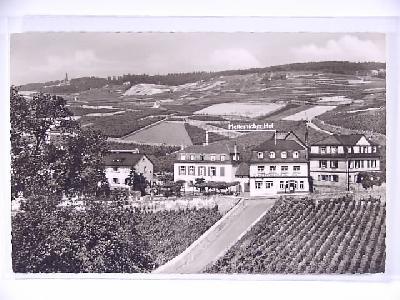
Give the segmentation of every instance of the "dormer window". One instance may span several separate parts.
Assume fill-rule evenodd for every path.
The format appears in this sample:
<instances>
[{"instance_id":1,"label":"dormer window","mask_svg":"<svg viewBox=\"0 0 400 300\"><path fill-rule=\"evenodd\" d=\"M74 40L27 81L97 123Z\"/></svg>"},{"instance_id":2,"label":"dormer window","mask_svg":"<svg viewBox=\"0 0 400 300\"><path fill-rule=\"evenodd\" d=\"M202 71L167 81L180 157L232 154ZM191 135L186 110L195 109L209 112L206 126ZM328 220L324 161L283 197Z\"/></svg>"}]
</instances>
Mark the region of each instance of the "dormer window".
<instances>
[{"instance_id":1,"label":"dormer window","mask_svg":"<svg viewBox=\"0 0 400 300\"><path fill-rule=\"evenodd\" d=\"M326 147L325 146L320 148L321 154L326 154Z\"/></svg>"},{"instance_id":2,"label":"dormer window","mask_svg":"<svg viewBox=\"0 0 400 300\"><path fill-rule=\"evenodd\" d=\"M263 159L264 155L264 153L262 152L258 152L257 155L258 159Z\"/></svg>"},{"instance_id":3,"label":"dormer window","mask_svg":"<svg viewBox=\"0 0 400 300\"><path fill-rule=\"evenodd\" d=\"M195 160L195 155L191 154L190 156L190 160Z\"/></svg>"},{"instance_id":4,"label":"dormer window","mask_svg":"<svg viewBox=\"0 0 400 300\"><path fill-rule=\"evenodd\" d=\"M186 158L185 154L181 154L181 157L180 155L181 160L185 160Z\"/></svg>"},{"instance_id":5,"label":"dormer window","mask_svg":"<svg viewBox=\"0 0 400 300\"><path fill-rule=\"evenodd\" d=\"M204 154L200 154L200 160L203 161L205 160L205 158Z\"/></svg>"},{"instance_id":6,"label":"dormer window","mask_svg":"<svg viewBox=\"0 0 400 300\"><path fill-rule=\"evenodd\" d=\"M225 155L221 155L220 158L221 161L225 161Z\"/></svg>"},{"instance_id":7,"label":"dormer window","mask_svg":"<svg viewBox=\"0 0 400 300\"><path fill-rule=\"evenodd\" d=\"M282 151L281 154L281 158L287 158L287 152L286 151Z\"/></svg>"},{"instance_id":8,"label":"dormer window","mask_svg":"<svg viewBox=\"0 0 400 300\"><path fill-rule=\"evenodd\" d=\"M211 161L215 161L216 160L216 156L215 155L211 155L210 159L211 157Z\"/></svg>"},{"instance_id":9,"label":"dormer window","mask_svg":"<svg viewBox=\"0 0 400 300\"><path fill-rule=\"evenodd\" d=\"M276 152L273 151L269 152L269 158L275 158L275 153Z\"/></svg>"},{"instance_id":10,"label":"dormer window","mask_svg":"<svg viewBox=\"0 0 400 300\"><path fill-rule=\"evenodd\" d=\"M299 152L298 151L294 151L293 154L293 158L299 158Z\"/></svg>"}]
</instances>

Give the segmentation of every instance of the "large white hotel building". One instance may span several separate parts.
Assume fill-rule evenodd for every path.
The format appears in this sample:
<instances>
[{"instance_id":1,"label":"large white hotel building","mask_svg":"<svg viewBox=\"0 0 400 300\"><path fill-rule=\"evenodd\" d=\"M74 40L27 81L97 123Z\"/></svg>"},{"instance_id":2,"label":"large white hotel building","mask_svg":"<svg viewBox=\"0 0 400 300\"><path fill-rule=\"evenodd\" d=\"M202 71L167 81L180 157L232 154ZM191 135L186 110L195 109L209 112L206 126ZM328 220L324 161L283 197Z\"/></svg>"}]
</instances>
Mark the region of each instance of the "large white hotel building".
<instances>
[{"instance_id":1,"label":"large white hotel building","mask_svg":"<svg viewBox=\"0 0 400 300\"><path fill-rule=\"evenodd\" d=\"M301 194L320 187L331 187L341 189L348 189L357 182L357 176L362 171L374 172L380 170L380 160L379 147L370 141L363 135L356 134L348 135L332 135L318 142L313 143L308 147L294 135L286 134L284 138L270 139L253 148L250 160L243 163L239 147L229 141L219 142L206 145L198 145L190 146L178 152L174 167L174 181L184 180L187 192L192 189L197 178L202 178L206 181L226 182L228 183L239 182L238 187L240 192L249 192L250 196L269 196L292 193Z\"/></svg>"}]
</instances>

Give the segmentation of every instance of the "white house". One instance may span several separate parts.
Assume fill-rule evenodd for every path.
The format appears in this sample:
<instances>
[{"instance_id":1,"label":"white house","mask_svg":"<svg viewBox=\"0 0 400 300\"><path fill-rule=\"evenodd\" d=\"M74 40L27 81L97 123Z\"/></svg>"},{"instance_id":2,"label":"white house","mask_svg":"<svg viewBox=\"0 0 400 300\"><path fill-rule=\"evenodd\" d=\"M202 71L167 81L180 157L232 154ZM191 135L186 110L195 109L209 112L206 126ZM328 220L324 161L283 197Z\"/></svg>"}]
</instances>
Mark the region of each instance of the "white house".
<instances>
[{"instance_id":1,"label":"white house","mask_svg":"<svg viewBox=\"0 0 400 300\"><path fill-rule=\"evenodd\" d=\"M314 187L323 186L332 186L344 189L349 189L356 182L359 172L364 171L373 172L380 171L380 157L378 145L374 144L361 134L354 134L350 135L332 135L318 142L311 144L309 157L310 161L310 174L313 179Z\"/></svg>"},{"instance_id":2,"label":"white house","mask_svg":"<svg viewBox=\"0 0 400 300\"><path fill-rule=\"evenodd\" d=\"M232 183L236 181L235 177L236 171L240 162L240 153L236 144L233 144L226 141L222 142L218 142L207 145L196 145L190 146L178 152L176 160L174 164L174 181L185 180L185 190L192 190L197 178L203 178L206 182L211 181Z\"/></svg>"},{"instance_id":3,"label":"white house","mask_svg":"<svg viewBox=\"0 0 400 300\"><path fill-rule=\"evenodd\" d=\"M129 177L132 168L138 173L143 175L150 184L153 183L153 162L144 154L136 152L138 151L117 150L113 150L105 157L104 161L106 177L108 181L111 188L128 188L127 181Z\"/></svg>"},{"instance_id":4,"label":"white house","mask_svg":"<svg viewBox=\"0 0 400 300\"><path fill-rule=\"evenodd\" d=\"M268 140L253 149L251 159L249 163L250 167L249 171L250 185L250 196L270 196L289 193L309 193L309 173L307 157L307 148L298 141L289 139L278 139L276 140Z\"/></svg>"}]
</instances>

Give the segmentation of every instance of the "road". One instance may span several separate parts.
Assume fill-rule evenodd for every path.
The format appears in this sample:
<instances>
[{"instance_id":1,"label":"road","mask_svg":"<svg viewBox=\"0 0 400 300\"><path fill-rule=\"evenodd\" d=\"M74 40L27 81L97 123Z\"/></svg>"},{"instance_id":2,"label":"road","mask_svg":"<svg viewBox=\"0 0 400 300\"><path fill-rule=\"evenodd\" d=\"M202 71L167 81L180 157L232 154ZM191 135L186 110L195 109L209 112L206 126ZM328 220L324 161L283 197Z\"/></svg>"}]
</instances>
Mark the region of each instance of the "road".
<instances>
[{"instance_id":1,"label":"road","mask_svg":"<svg viewBox=\"0 0 400 300\"><path fill-rule=\"evenodd\" d=\"M201 273L206 267L214 262L220 257L225 254L227 250L235 244L264 214L267 211L272 207L276 199L270 199L249 200L245 200L243 204L236 207L234 212L229 215L227 214L222 221L214 225L212 229L208 231L196 241L186 250L180 255L165 265L157 269L154 273L174 274L188 274Z\"/></svg>"}]
</instances>

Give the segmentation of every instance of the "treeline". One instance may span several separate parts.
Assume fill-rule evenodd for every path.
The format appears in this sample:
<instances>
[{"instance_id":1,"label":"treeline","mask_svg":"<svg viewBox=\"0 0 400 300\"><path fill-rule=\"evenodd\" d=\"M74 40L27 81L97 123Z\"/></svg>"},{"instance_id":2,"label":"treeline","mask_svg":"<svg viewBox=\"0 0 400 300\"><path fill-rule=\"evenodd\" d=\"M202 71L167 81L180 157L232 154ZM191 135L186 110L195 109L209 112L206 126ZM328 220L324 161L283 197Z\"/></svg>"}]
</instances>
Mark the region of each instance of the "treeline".
<instances>
[{"instance_id":1,"label":"treeline","mask_svg":"<svg viewBox=\"0 0 400 300\"><path fill-rule=\"evenodd\" d=\"M40 92L53 93L72 93L84 91L93 88L99 88L105 86L107 83L107 79L93 76L89 77L84 77L71 79L69 84L62 85L58 85L63 82L59 80L42 83L32 83L20 86L20 90L35 90Z\"/></svg>"},{"instance_id":2,"label":"treeline","mask_svg":"<svg viewBox=\"0 0 400 300\"><path fill-rule=\"evenodd\" d=\"M96 88L101 87L107 84L113 84L120 85L127 81L132 85L143 83L151 84L170 85L178 85L195 82L203 80L209 80L215 77L221 76L238 75L243 75L256 73L277 72L292 72L296 71L317 72L322 72L342 74L355 74L356 71L385 69L387 64L376 62L359 62L337 61L325 61L321 62L316 62L296 63L273 66L262 68L255 68L230 70L215 72L205 72L205 71L181 73L170 73L162 75L134 74L125 74L121 76L109 76L106 78L93 77L95 76L70 79L70 85L47 87L46 90L43 90L45 86L60 84L60 80L43 83L32 83L21 86L21 90L37 90L55 93L77 92L87 90L91 88Z\"/></svg>"}]
</instances>

